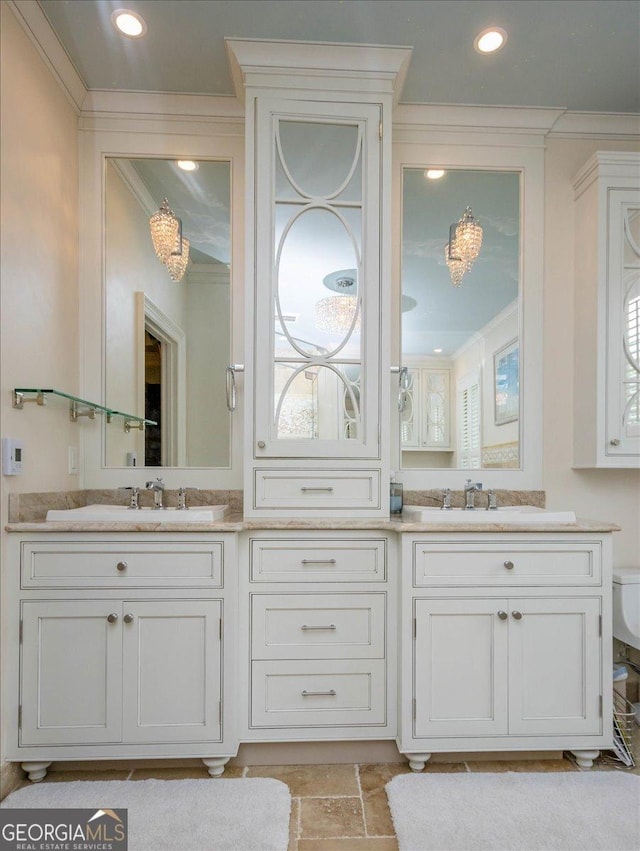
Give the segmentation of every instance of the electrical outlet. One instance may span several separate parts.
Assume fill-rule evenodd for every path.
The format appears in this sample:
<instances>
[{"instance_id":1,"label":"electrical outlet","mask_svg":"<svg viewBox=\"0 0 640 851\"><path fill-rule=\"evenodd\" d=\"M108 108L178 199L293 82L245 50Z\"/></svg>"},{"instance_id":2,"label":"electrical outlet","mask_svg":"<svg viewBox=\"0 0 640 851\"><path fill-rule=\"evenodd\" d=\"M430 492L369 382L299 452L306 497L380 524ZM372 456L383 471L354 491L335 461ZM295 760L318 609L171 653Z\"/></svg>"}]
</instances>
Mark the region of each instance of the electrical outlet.
<instances>
[{"instance_id":1,"label":"electrical outlet","mask_svg":"<svg viewBox=\"0 0 640 851\"><path fill-rule=\"evenodd\" d=\"M71 475L79 475L79 468L78 447L72 446L68 446L68 473Z\"/></svg>"}]
</instances>

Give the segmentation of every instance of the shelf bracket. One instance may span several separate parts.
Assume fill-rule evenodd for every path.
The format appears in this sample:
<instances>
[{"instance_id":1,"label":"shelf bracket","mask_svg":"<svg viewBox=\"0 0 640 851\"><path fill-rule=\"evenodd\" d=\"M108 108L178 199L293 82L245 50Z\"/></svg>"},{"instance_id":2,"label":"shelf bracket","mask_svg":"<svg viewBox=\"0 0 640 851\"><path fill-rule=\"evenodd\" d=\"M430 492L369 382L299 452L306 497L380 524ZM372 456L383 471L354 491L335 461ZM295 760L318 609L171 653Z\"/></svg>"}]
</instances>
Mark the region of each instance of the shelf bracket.
<instances>
[{"instance_id":1,"label":"shelf bracket","mask_svg":"<svg viewBox=\"0 0 640 851\"><path fill-rule=\"evenodd\" d=\"M136 429L144 432L145 424L143 421L138 421L130 419L125 418L124 423L124 429L125 433L129 433L131 430Z\"/></svg>"},{"instance_id":2,"label":"shelf bracket","mask_svg":"<svg viewBox=\"0 0 640 851\"><path fill-rule=\"evenodd\" d=\"M34 402L40 406L46 406L46 399L43 392L39 392L34 396L26 399L24 393L15 389L13 392L13 408L22 410L25 402Z\"/></svg>"}]
</instances>

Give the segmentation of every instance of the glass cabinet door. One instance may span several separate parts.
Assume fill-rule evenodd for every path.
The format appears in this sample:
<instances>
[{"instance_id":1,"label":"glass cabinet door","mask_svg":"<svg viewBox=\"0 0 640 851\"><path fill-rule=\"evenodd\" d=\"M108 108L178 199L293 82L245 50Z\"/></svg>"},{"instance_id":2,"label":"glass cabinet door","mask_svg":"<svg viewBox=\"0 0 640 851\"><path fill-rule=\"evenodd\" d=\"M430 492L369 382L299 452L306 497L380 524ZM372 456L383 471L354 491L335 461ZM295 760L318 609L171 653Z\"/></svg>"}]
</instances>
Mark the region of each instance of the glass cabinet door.
<instances>
[{"instance_id":1,"label":"glass cabinet door","mask_svg":"<svg viewBox=\"0 0 640 851\"><path fill-rule=\"evenodd\" d=\"M379 213L380 167L378 146L379 107L371 105L262 100L257 115L256 203L255 406L255 452L257 457L331 457L378 458L379 350Z\"/></svg>"}]
</instances>

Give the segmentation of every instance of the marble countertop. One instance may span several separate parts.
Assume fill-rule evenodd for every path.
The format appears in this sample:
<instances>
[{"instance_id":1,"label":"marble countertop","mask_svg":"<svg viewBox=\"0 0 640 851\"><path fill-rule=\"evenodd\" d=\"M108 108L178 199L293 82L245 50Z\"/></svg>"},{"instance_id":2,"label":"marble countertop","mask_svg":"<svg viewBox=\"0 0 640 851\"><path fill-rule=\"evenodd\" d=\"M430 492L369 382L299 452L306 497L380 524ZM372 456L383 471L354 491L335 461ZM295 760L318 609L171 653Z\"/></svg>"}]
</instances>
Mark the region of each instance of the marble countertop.
<instances>
[{"instance_id":1,"label":"marble countertop","mask_svg":"<svg viewBox=\"0 0 640 851\"><path fill-rule=\"evenodd\" d=\"M124 522L17 522L6 524L5 529L9 532L104 532L125 533L130 532L153 533L202 532L233 533L248 530L296 530L319 531L371 530L400 533L455 533L462 532L485 533L508 532L557 532L575 533L620 531L620 525L607 521L598 521L578 518L575 523L511 521L507 522L486 523L434 521L421 522L401 517L390 519L360 519L344 520L328 518L263 519L245 518L240 512L231 512L222 520L209 523L179 522L172 523L140 522L136 523Z\"/></svg>"}]
</instances>

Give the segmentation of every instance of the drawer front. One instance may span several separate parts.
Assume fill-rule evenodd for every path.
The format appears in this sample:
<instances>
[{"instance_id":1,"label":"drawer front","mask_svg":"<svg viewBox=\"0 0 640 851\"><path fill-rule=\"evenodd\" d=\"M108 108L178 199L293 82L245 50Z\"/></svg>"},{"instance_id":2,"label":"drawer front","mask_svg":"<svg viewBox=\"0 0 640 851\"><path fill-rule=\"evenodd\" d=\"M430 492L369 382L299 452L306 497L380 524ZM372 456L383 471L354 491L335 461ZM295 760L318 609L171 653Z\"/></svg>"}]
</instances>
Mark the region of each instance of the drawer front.
<instances>
[{"instance_id":1,"label":"drawer front","mask_svg":"<svg viewBox=\"0 0 640 851\"><path fill-rule=\"evenodd\" d=\"M299 537L294 540L251 540L251 582L384 582L386 578L386 540L345 540L309 539L301 541Z\"/></svg>"},{"instance_id":2,"label":"drawer front","mask_svg":"<svg viewBox=\"0 0 640 851\"><path fill-rule=\"evenodd\" d=\"M385 725L385 666L383 660L254 662L252 668L252 727L285 727L290 728L377 725Z\"/></svg>"},{"instance_id":3,"label":"drawer front","mask_svg":"<svg viewBox=\"0 0 640 851\"><path fill-rule=\"evenodd\" d=\"M23 588L132 587L221 587L223 580L223 543L168 543L56 542L26 542L22 544L21 559L21 580Z\"/></svg>"},{"instance_id":4,"label":"drawer front","mask_svg":"<svg viewBox=\"0 0 640 851\"><path fill-rule=\"evenodd\" d=\"M601 585L601 558L600 545L592 542L582 544L578 542L518 543L484 543L479 541L459 544L435 544L419 542L413 543L414 587L482 584L511 586L526 585Z\"/></svg>"},{"instance_id":5,"label":"drawer front","mask_svg":"<svg viewBox=\"0 0 640 851\"><path fill-rule=\"evenodd\" d=\"M306 659L383 658L385 654L385 595L381 594L307 595L252 595L252 659Z\"/></svg>"},{"instance_id":6,"label":"drawer front","mask_svg":"<svg viewBox=\"0 0 640 851\"><path fill-rule=\"evenodd\" d=\"M379 509L381 504L379 470L324 470L255 470L255 508L293 509L302 511L324 509Z\"/></svg>"}]
</instances>

